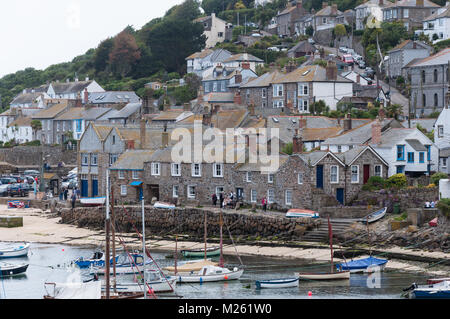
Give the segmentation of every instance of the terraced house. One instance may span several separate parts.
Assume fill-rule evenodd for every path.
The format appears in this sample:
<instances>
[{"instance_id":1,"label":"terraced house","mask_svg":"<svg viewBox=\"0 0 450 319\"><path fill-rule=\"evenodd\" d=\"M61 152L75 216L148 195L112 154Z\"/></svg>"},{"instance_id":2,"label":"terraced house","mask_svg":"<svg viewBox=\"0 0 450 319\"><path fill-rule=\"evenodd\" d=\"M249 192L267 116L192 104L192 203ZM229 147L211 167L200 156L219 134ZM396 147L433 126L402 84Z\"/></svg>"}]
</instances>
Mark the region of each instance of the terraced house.
<instances>
[{"instance_id":1,"label":"terraced house","mask_svg":"<svg viewBox=\"0 0 450 319\"><path fill-rule=\"evenodd\" d=\"M425 19L436 12L440 6L428 0L401 0L393 2L387 2L387 5L382 8L384 22L390 22L399 21L403 23L407 31L409 31L422 28L422 24Z\"/></svg>"}]
</instances>

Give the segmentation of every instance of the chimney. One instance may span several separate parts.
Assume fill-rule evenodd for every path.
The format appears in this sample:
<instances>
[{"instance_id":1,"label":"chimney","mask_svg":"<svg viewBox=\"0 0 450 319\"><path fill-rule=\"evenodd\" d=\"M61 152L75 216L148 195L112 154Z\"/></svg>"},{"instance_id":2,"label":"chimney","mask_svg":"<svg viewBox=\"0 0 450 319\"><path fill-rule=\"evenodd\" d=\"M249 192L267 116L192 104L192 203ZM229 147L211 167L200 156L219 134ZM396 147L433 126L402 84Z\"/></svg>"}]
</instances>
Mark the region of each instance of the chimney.
<instances>
[{"instance_id":1,"label":"chimney","mask_svg":"<svg viewBox=\"0 0 450 319\"><path fill-rule=\"evenodd\" d=\"M248 61L244 61L246 62L242 62L241 65L242 69L246 69L249 70L250 68L250 62Z\"/></svg>"},{"instance_id":2,"label":"chimney","mask_svg":"<svg viewBox=\"0 0 450 319\"><path fill-rule=\"evenodd\" d=\"M145 149L146 143L146 122L144 118L141 118L140 123L140 147L141 149Z\"/></svg>"},{"instance_id":3,"label":"chimney","mask_svg":"<svg viewBox=\"0 0 450 319\"><path fill-rule=\"evenodd\" d=\"M85 88L84 91L84 104L87 104L89 101L89 94L87 88Z\"/></svg>"},{"instance_id":4,"label":"chimney","mask_svg":"<svg viewBox=\"0 0 450 319\"><path fill-rule=\"evenodd\" d=\"M242 75L240 71L237 71L235 77L235 83L237 84L242 83Z\"/></svg>"},{"instance_id":5,"label":"chimney","mask_svg":"<svg viewBox=\"0 0 450 319\"><path fill-rule=\"evenodd\" d=\"M322 9L326 8L327 6L328 8L328 2L323 2L322 5Z\"/></svg>"},{"instance_id":6,"label":"chimney","mask_svg":"<svg viewBox=\"0 0 450 319\"><path fill-rule=\"evenodd\" d=\"M203 88L204 87L200 86L198 91L197 100L198 103L202 103L204 102L203 93Z\"/></svg>"},{"instance_id":7,"label":"chimney","mask_svg":"<svg viewBox=\"0 0 450 319\"><path fill-rule=\"evenodd\" d=\"M326 67L326 79L329 81L336 81L337 79L337 67L336 62L329 60Z\"/></svg>"},{"instance_id":8,"label":"chimney","mask_svg":"<svg viewBox=\"0 0 450 319\"><path fill-rule=\"evenodd\" d=\"M297 0L297 4L296 5L298 9L302 9L302 0Z\"/></svg>"},{"instance_id":9,"label":"chimney","mask_svg":"<svg viewBox=\"0 0 450 319\"><path fill-rule=\"evenodd\" d=\"M293 138L293 154L299 154L303 153L303 142L302 138L299 133L299 129L295 129L295 134Z\"/></svg>"},{"instance_id":10,"label":"chimney","mask_svg":"<svg viewBox=\"0 0 450 319\"><path fill-rule=\"evenodd\" d=\"M273 62L272 61L269 65L270 70L273 71L276 67L275 63Z\"/></svg>"},{"instance_id":11,"label":"chimney","mask_svg":"<svg viewBox=\"0 0 450 319\"><path fill-rule=\"evenodd\" d=\"M424 7L424 0L416 0L416 7Z\"/></svg>"},{"instance_id":12,"label":"chimney","mask_svg":"<svg viewBox=\"0 0 450 319\"><path fill-rule=\"evenodd\" d=\"M190 103L184 103L183 106L183 111L188 112L191 110L191 106Z\"/></svg>"},{"instance_id":13,"label":"chimney","mask_svg":"<svg viewBox=\"0 0 450 319\"><path fill-rule=\"evenodd\" d=\"M255 106L253 102L252 101L248 107L249 113L251 116L255 116Z\"/></svg>"},{"instance_id":14,"label":"chimney","mask_svg":"<svg viewBox=\"0 0 450 319\"><path fill-rule=\"evenodd\" d=\"M343 122L344 126L344 132L348 131L352 129L352 123L351 114L349 113L347 113L345 118Z\"/></svg>"},{"instance_id":15,"label":"chimney","mask_svg":"<svg viewBox=\"0 0 450 319\"><path fill-rule=\"evenodd\" d=\"M385 111L384 107L380 107L379 112L379 116L378 116L380 121L383 121L386 117Z\"/></svg>"},{"instance_id":16,"label":"chimney","mask_svg":"<svg viewBox=\"0 0 450 319\"><path fill-rule=\"evenodd\" d=\"M286 67L286 71L287 73L291 73L292 71L296 70L296 65L294 61L289 61L288 65Z\"/></svg>"},{"instance_id":17,"label":"chimney","mask_svg":"<svg viewBox=\"0 0 450 319\"><path fill-rule=\"evenodd\" d=\"M239 91L238 90L235 94L234 99L234 104L239 105L243 104L242 103L242 99Z\"/></svg>"},{"instance_id":18,"label":"chimney","mask_svg":"<svg viewBox=\"0 0 450 319\"><path fill-rule=\"evenodd\" d=\"M135 149L135 141L133 140L127 140L127 142L126 146L128 150L132 150Z\"/></svg>"},{"instance_id":19,"label":"chimney","mask_svg":"<svg viewBox=\"0 0 450 319\"><path fill-rule=\"evenodd\" d=\"M302 116L301 116L299 120L299 126L300 130L307 128L307 119Z\"/></svg>"},{"instance_id":20,"label":"chimney","mask_svg":"<svg viewBox=\"0 0 450 319\"><path fill-rule=\"evenodd\" d=\"M337 15L338 7L337 9L337 4L332 4L331 14L333 15Z\"/></svg>"},{"instance_id":21,"label":"chimney","mask_svg":"<svg viewBox=\"0 0 450 319\"><path fill-rule=\"evenodd\" d=\"M377 118L372 124L372 143L370 144L380 144L381 142L381 124L379 120Z\"/></svg>"},{"instance_id":22,"label":"chimney","mask_svg":"<svg viewBox=\"0 0 450 319\"><path fill-rule=\"evenodd\" d=\"M361 78L360 74L357 74L356 80L357 84L360 84L361 82Z\"/></svg>"},{"instance_id":23,"label":"chimney","mask_svg":"<svg viewBox=\"0 0 450 319\"><path fill-rule=\"evenodd\" d=\"M162 132L162 148L164 148L168 147L169 143L169 133L167 131L163 131L165 132Z\"/></svg>"},{"instance_id":24,"label":"chimney","mask_svg":"<svg viewBox=\"0 0 450 319\"><path fill-rule=\"evenodd\" d=\"M417 45L415 41L413 41L413 49L416 49L417 47Z\"/></svg>"}]
</instances>

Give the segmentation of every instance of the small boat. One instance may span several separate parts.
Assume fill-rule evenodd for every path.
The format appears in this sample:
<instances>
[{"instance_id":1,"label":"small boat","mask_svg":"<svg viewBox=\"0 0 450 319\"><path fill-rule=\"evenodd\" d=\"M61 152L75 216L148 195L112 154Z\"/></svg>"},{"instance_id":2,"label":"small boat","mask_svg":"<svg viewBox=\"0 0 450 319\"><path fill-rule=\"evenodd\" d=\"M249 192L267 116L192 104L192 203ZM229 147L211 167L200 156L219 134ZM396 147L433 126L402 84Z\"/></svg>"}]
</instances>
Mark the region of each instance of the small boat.
<instances>
[{"instance_id":1,"label":"small boat","mask_svg":"<svg viewBox=\"0 0 450 319\"><path fill-rule=\"evenodd\" d=\"M2 262L0 262L0 275L3 277L19 275L25 273L29 265L30 264L13 264Z\"/></svg>"},{"instance_id":2,"label":"small boat","mask_svg":"<svg viewBox=\"0 0 450 319\"><path fill-rule=\"evenodd\" d=\"M83 257L79 257L79 258L73 261L73 263L77 265L80 269L84 269L89 268L92 266L97 267L104 267L105 265L105 258L104 253L100 251L96 251L91 258L85 259ZM112 257L110 260L110 264L112 265L114 261ZM116 263L118 263L119 254L116 257Z\"/></svg>"},{"instance_id":3,"label":"small boat","mask_svg":"<svg viewBox=\"0 0 450 319\"><path fill-rule=\"evenodd\" d=\"M429 222L429 226L432 227L437 227L438 222L438 218L437 217L435 218Z\"/></svg>"},{"instance_id":4,"label":"small boat","mask_svg":"<svg viewBox=\"0 0 450 319\"><path fill-rule=\"evenodd\" d=\"M428 285L439 283L445 281L450 281L450 277L445 277L447 278L437 278L429 279L427 280L427 284L430 284Z\"/></svg>"},{"instance_id":5,"label":"small boat","mask_svg":"<svg viewBox=\"0 0 450 319\"><path fill-rule=\"evenodd\" d=\"M187 250L183 250L181 251L184 257L201 257L205 256L205 251L204 247L199 249ZM207 257L211 257L220 255L220 247L211 247L206 249L206 255Z\"/></svg>"},{"instance_id":6,"label":"small boat","mask_svg":"<svg viewBox=\"0 0 450 319\"><path fill-rule=\"evenodd\" d=\"M106 197L96 197L94 198L81 198L80 201L83 206L90 206L92 207L105 205L106 199Z\"/></svg>"},{"instance_id":7,"label":"small boat","mask_svg":"<svg viewBox=\"0 0 450 319\"><path fill-rule=\"evenodd\" d=\"M155 201L154 208L167 209L174 209L177 207L174 205L169 203L163 202L156 202Z\"/></svg>"},{"instance_id":8,"label":"small boat","mask_svg":"<svg viewBox=\"0 0 450 319\"><path fill-rule=\"evenodd\" d=\"M295 274L299 279L304 280L334 280L349 279L350 277L350 271L338 271L340 272L328 273L297 273Z\"/></svg>"},{"instance_id":9,"label":"small boat","mask_svg":"<svg viewBox=\"0 0 450 319\"><path fill-rule=\"evenodd\" d=\"M382 271L385 267L388 260L384 259L379 259L371 256L363 259L348 261L350 262L345 262L337 265L337 269L341 271L349 271L352 273L363 272L367 272Z\"/></svg>"},{"instance_id":10,"label":"small boat","mask_svg":"<svg viewBox=\"0 0 450 319\"><path fill-rule=\"evenodd\" d=\"M450 281L444 281L429 285L418 285L414 283L410 288L406 289L407 293L407 297L414 299L450 299Z\"/></svg>"},{"instance_id":11,"label":"small boat","mask_svg":"<svg viewBox=\"0 0 450 319\"><path fill-rule=\"evenodd\" d=\"M202 269L205 266L211 265L212 266L218 266L218 263L214 262L213 262L209 259L205 260L194 260L191 262L185 262L182 264L180 263L177 267L177 272L186 273L198 271ZM173 266L169 266L162 269L171 275L175 274L175 267Z\"/></svg>"},{"instance_id":12,"label":"small boat","mask_svg":"<svg viewBox=\"0 0 450 319\"><path fill-rule=\"evenodd\" d=\"M387 210L387 206L383 208L374 212L363 218L359 219L360 222L365 223L369 223L369 224L379 220L385 216Z\"/></svg>"},{"instance_id":13,"label":"small boat","mask_svg":"<svg viewBox=\"0 0 450 319\"><path fill-rule=\"evenodd\" d=\"M133 261L131 263L128 254L123 254L118 256L116 266L116 274L135 274L138 270L136 266L140 269L143 265L144 257L140 254L131 254ZM90 274L93 275L97 274L98 275L105 275L106 271L106 268L102 266L96 266L98 267L90 266ZM146 266L150 265L154 262L151 260L147 260ZM111 265L110 270L110 274L113 275L115 271Z\"/></svg>"},{"instance_id":14,"label":"small boat","mask_svg":"<svg viewBox=\"0 0 450 319\"><path fill-rule=\"evenodd\" d=\"M45 283L44 285L47 295L44 295L44 299L101 299L101 281L91 281L93 282L82 283L84 282L76 283Z\"/></svg>"},{"instance_id":15,"label":"small boat","mask_svg":"<svg viewBox=\"0 0 450 319\"><path fill-rule=\"evenodd\" d=\"M303 209L291 209L286 213L286 217L289 218L298 218L302 217L311 218L319 218L319 213L318 213L314 211Z\"/></svg>"},{"instance_id":16,"label":"small boat","mask_svg":"<svg viewBox=\"0 0 450 319\"><path fill-rule=\"evenodd\" d=\"M185 273L180 273L180 272L176 274L177 282L182 283L192 283L215 282L222 281L235 280L239 279L242 275L244 270L235 267L232 271L226 268L213 266L204 266L201 270L196 273L195 272Z\"/></svg>"},{"instance_id":17,"label":"small boat","mask_svg":"<svg viewBox=\"0 0 450 319\"><path fill-rule=\"evenodd\" d=\"M285 288L298 287L299 285L299 278L297 277L295 278L274 279L266 280L260 280L255 282L256 287L257 289L268 288Z\"/></svg>"},{"instance_id":18,"label":"small boat","mask_svg":"<svg viewBox=\"0 0 450 319\"><path fill-rule=\"evenodd\" d=\"M172 292L175 290L177 279L176 277L168 276L162 276L159 271L155 270L146 270L146 279L147 289L150 289L154 292L159 293L168 292ZM116 292L143 292L144 288L143 277L140 282L126 283L116 283ZM106 290L105 284L102 284L102 291ZM109 291L113 292L115 287L111 286Z\"/></svg>"},{"instance_id":19,"label":"small boat","mask_svg":"<svg viewBox=\"0 0 450 319\"><path fill-rule=\"evenodd\" d=\"M25 244L17 246L8 246L0 247L0 258L7 258L20 257L27 256L28 254L29 249L30 245L29 243L25 243Z\"/></svg>"}]
</instances>

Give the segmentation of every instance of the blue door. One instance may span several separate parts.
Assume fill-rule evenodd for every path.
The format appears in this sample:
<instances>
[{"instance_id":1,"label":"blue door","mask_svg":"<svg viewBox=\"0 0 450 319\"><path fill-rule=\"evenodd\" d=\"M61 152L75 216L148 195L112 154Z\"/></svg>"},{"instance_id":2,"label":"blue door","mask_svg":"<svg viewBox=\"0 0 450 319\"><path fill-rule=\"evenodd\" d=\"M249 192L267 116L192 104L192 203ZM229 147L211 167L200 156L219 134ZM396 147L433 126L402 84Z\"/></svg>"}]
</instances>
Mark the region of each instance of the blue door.
<instances>
[{"instance_id":1,"label":"blue door","mask_svg":"<svg viewBox=\"0 0 450 319\"><path fill-rule=\"evenodd\" d=\"M81 197L88 197L88 180L81 180Z\"/></svg>"},{"instance_id":2,"label":"blue door","mask_svg":"<svg viewBox=\"0 0 450 319\"><path fill-rule=\"evenodd\" d=\"M92 197L96 197L98 194L98 180L92 180Z\"/></svg>"},{"instance_id":3,"label":"blue door","mask_svg":"<svg viewBox=\"0 0 450 319\"><path fill-rule=\"evenodd\" d=\"M323 189L323 165L317 165L316 168L316 187L319 188Z\"/></svg>"},{"instance_id":4,"label":"blue door","mask_svg":"<svg viewBox=\"0 0 450 319\"><path fill-rule=\"evenodd\" d=\"M336 191L336 197L340 204L344 205L344 189L342 188L338 188Z\"/></svg>"}]
</instances>

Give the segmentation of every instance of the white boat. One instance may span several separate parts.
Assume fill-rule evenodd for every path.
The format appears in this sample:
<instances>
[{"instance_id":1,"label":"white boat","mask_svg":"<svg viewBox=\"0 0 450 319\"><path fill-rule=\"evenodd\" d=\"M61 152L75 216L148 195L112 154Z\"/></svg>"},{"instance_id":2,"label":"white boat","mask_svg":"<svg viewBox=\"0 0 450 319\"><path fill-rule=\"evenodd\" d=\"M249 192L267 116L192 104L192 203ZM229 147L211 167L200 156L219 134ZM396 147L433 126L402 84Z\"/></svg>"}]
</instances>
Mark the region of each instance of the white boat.
<instances>
[{"instance_id":1,"label":"white boat","mask_svg":"<svg viewBox=\"0 0 450 319\"><path fill-rule=\"evenodd\" d=\"M408 291L407 296L412 299L450 299L450 281L444 281L430 285L420 285L414 284L409 288L404 291Z\"/></svg>"},{"instance_id":2,"label":"white boat","mask_svg":"<svg viewBox=\"0 0 450 319\"><path fill-rule=\"evenodd\" d=\"M180 263L177 267L177 272L183 273L187 273L199 271L205 266L218 266L218 263L214 262L213 262L209 259L205 260L197 260L192 262L188 262ZM174 275L175 273L175 267L173 266L169 266L164 268L163 269L170 275Z\"/></svg>"},{"instance_id":3,"label":"white boat","mask_svg":"<svg viewBox=\"0 0 450 319\"><path fill-rule=\"evenodd\" d=\"M298 287L299 285L299 280L298 276L294 278L275 279L265 280L259 280L255 282L256 287L257 289L268 288L272 289L279 288L285 288Z\"/></svg>"},{"instance_id":4,"label":"white boat","mask_svg":"<svg viewBox=\"0 0 450 319\"><path fill-rule=\"evenodd\" d=\"M167 292L173 292L176 286L177 278L169 276L161 276L159 271L153 270L146 270L146 277L147 289L150 289L154 292L158 293ZM141 282L125 283L116 283L116 292L144 292L144 285L143 280ZM106 289L104 284L102 284L102 292ZM114 291L114 287L111 285L110 289L112 293Z\"/></svg>"},{"instance_id":5,"label":"white boat","mask_svg":"<svg viewBox=\"0 0 450 319\"><path fill-rule=\"evenodd\" d=\"M349 279L350 277L350 271L341 271L343 272L325 273L298 273L294 274L300 279L305 280L332 280Z\"/></svg>"},{"instance_id":6,"label":"white boat","mask_svg":"<svg viewBox=\"0 0 450 319\"><path fill-rule=\"evenodd\" d=\"M96 197L94 198L81 198L80 201L82 205L89 206L100 206L105 205L106 199L106 197Z\"/></svg>"},{"instance_id":7,"label":"white boat","mask_svg":"<svg viewBox=\"0 0 450 319\"><path fill-rule=\"evenodd\" d=\"M155 201L154 208L167 209L174 209L177 207L174 205L169 203L163 202L156 202Z\"/></svg>"},{"instance_id":8,"label":"white boat","mask_svg":"<svg viewBox=\"0 0 450 319\"><path fill-rule=\"evenodd\" d=\"M44 299L101 299L101 281L92 281L94 282L82 283L45 283L44 286L47 293L44 297Z\"/></svg>"},{"instance_id":9,"label":"white boat","mask_svg":"<svg viewBox=\"0 0 450 319\"><path fill-rule=\"evenodd\" d=\"M11 258L18 257L27 256L29 249L30 245L29 243L25 243L25 244L17 246L10 245L8 246L0 247L0 258Z\"/></svg>"},{"instance_id":10,"label":"white boat","mask_svg":"<svg viewBox=\"0 0 450 319\"><path fill-rule=\"evenodd\" d=\"M128 254L122 254L118 257L115 270L117 275L124 274L134 274L142 270L142 267L144 263L144 257L140 254L131 254L134 262L130 262ZM90 274L93 275L97 274L98 275L106 275L106 267L100 266L95 266L91 265L90 270ZM146 267L154 262L151 260L147 260ZM113 275L114 271L113 267L111 265L110 270L110 274ZM137 270L136 265L138 268Z\"/></svg>"},{"instance_id":11,"label":"white boat","mask_svg":"<svg viewBox=\"0 0 450 319\"><path fill-rule=\"evenodd\" d=\"M24 263L20 264L13 264L2 262L0 262L0 276L2 277L6 277L24 274L26 271L29 265Z\"/></svg>"},{"instance_id":12,"label":"white boat","mask_svg":"<svg viewBox=\"0 0 450 319\"><path fill-rule=\"evenodd\" d=\"M319 213L318 213L314 211L303 209L289 209L285 216L288 218L302 218L300 217L307 218L319 218Z\"/></svg>"},{"instance_id":13,"label":"white boat","mask_svg":"<svg viewBox=\"0 0 450 319\"><path fill-rule=\"evenodd\" d=\"M359 221L363 223L372 223L379 220L384 217L387 211L387 207L385 207L381 209L372 213L365 217L360 219Z\"/></svg>"},{"instance_id":14,"label":"white boat","mask_svg":"<svg viewBox=\"0 0 450 319\"><path fill-rule=\"evenodd\" d=\"M239 279L242 275L244 270L242 269L235 268L232 270L225 268L214 266L204 266L201 270L196 273L195 272L185 273L180 273L180 272L176 274L177 282L182 283L194 283L213 282L233 280Z\"/></svg>"}]
</instances>

